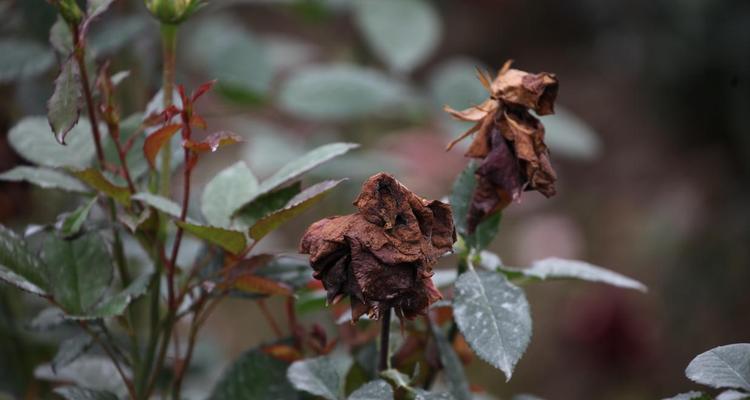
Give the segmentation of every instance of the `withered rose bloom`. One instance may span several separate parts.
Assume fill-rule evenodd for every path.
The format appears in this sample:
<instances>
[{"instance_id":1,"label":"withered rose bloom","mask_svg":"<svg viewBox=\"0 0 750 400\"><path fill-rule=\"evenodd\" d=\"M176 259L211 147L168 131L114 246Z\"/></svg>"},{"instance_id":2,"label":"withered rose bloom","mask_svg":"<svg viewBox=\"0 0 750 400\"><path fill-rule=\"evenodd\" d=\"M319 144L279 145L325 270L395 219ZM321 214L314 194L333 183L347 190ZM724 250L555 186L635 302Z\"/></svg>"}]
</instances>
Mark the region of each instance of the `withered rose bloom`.
<instances>
[{"instance_id":1,"label":"withered rose bloom","mask_svg":"<svg viewBox=\"0 0 750 400\"><path fill-rule=\"evenodd\" d=\"M459 141L474 133L474 137L465 156L483 160L476 171L477 185L470 205L467 224L471 233L484 218L505 208L510 202L519 199L524 190L536 190L548 197L554 195L556 174L550 163L549 151L544 142L544 125L528 111L532 110L539 116L553 114L558 88L558 82L554 74L546 73L533 74L510 68L511 61L507 61L493 82L485 73L478 72L479 79L492 96L480 105L459 112L446 106L446 111L459 120L475 122L475 125L448 146L448 151Z\"/></svg>"},{"instance_id":2,"label":"withered rose bloom","mask_svg":"<svg viewBox=\"0 0 750 400\"><path fill-rule=\"evenodd\" d=\"M425 313L430 304L440 299L441 295L431 280L432 268L440 256L451 250L456 238L450 206L439 201L429 201L414 194L389 174L380 173L367 180L354 204L358 210L355 214L331 217L320 220L311 225L304 234L300 244L300 253L309 254L315 278L322 281L329 302L335 303L345 296L350 296L353 322L366 313L373 319L379 319L392 307L400 318L410 319Z\"/></svg>"}]
</instances>

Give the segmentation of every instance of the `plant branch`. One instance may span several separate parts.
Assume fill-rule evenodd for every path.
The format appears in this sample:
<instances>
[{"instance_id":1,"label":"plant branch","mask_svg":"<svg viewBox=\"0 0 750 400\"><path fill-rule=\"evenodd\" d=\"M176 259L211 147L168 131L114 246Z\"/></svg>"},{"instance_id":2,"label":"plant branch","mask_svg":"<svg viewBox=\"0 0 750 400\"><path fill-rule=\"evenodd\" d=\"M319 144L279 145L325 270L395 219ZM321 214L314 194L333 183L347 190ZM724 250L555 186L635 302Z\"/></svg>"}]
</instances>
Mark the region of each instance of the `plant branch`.
<instances>
[{"instance_id":1,"label":"plant branch","mask_svg":"<svg viewBox=\"0 0 750 400\"><path fill-rule=\"evenodd\" d=\"M73 24L74 56L78 65L81 76L81 84L84 92L84 96L86 104L96 150L97 158L101 168L105 168L105 161L97 119L94 104L93 98L89 82L88 73L85 61L85 42L80 37L78 27Z\"/></svg>"},{"instance_id":2,"label":"plant branch","mask_svg":"<svg viewBox=\"0 0 750 400\"><path fill-rule=\"evenodd\" d=\"M163 54L163 87L162 91L163 103L163 109L165 110L173 104L173 98L175 75L176 45L177 39L177 25L161 23L162 50ZM171 162L171 155L172 151L170 141L167 141L161 151L161 169L159 175L159 193L164 196L168 196L170 190Z\"/></svg>"},{"instance_id":3,"label":"plant branch","mask_svg":"<svg viewBox=\"0 0 750 400\"><path fill-rule=\"evenodd\" d=\"M381 320L380 345L380 353L378 370L383 371L390 368L390 353L389 342L390 332L391 312L391 308L389 305L385 310Z\"/></svg>"},{"instance_id":4,"label":"plant branch","mask_svg":"<svg viewBox=\"0 0 750 400\"><path fill-rule=\"evenodd\" d=\"M88 327L88 324L84 321L78 321L80 327L89 334L92 338L104 351L113 363L120 376L127 388L130 398L134 400L137 399L135 389L132 382L125 373L113 352L95 332Z\"/></svg>"},{"instance_id":5,"label":"plant branch","mask_svg":"<svg viewBox=\"0 0 750 400\"><path fill-rule=\"evenodd\" d=\"M277 337L278 338L282 338L283 334L281 330L275 321L273 317L268 309L264 299L260 299L256 301L263 315L267 321Z\"/></svg>"}]
</instances>

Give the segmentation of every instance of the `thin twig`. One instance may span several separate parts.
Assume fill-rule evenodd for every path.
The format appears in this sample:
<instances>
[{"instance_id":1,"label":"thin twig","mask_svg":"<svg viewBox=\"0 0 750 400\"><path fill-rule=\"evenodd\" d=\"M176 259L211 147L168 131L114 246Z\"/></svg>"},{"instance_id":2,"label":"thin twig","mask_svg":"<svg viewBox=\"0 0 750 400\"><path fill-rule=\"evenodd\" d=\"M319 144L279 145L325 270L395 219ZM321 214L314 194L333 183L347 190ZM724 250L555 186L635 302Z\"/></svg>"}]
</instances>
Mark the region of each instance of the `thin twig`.
<instances>
[{"instance_id":1,"label":"thin twig","mask_svg":"<svg viewBox=\"0 0 750 400\"><path fill-rule=\"evenodd\" d=\"M381 323L380 348L379 366L378 369L380 371L384 371L390 368L390 356L389 341L390 333L391 311L391 307L387 307L382 316Z\"/></svg>"},{"instance_id":2,"label":"thin twig","mask_svg":"<svg viewBox=\"0 0 750 400\"><path fill-rule=\"evenodd\" d=\"M79 325L83 329L88 333L92 338L104 351L113 363L121 378L125 384L130 396L133 400L137 399L135 389L131 380L127 376L121 366L116 357L112 351L101 339L97 334L90 329L85 321L78 321Z\"/></svg>"},{"instance_id":3,"label":"thin twig","mask_svg":"<svg viewBox=\"0 0 750 400\"><path fill-rule=\"evenodd\" d=\"M281 330L273 318L269 310L268 309L264 299L260 299L256 301L262 313L268 322L275 334L279 338L283 338L283 334Z\"/></svg>"}]
</instances>

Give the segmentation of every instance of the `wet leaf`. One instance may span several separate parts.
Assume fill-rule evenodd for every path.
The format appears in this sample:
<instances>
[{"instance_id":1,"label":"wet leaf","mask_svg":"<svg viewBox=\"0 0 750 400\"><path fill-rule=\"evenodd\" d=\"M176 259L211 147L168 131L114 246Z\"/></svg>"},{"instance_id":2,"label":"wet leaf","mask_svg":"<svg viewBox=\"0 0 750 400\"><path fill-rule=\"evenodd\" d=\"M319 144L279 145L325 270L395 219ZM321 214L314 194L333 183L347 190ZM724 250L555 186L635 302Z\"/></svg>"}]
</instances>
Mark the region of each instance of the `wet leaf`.
<instances>
[{"instance_id":1,"label":"wet leaf","mask_svg":"<svg viewBox=\"0 0 750 400\"><path fill-rule=\"evenodd\" d=\"M182 124L168 124L149 135L146 139L143 145L143 151L147 160L152 168L156 168L156 157L160 150L172 137L176 133L182 128Z\"/></svg>"},{"instance_id":2,"label":"wet leaf","mask_svg":"<svg viewBox=\"0 0 750 400\"><path fill-rule=\"evenodd\" d=\"M710 400L711 398L700 392L694 391L689 392L681 393L671 397L662 400Z\"/></svg>"},{"instance_id":3,"label":"wet leaf","mask_svg":"<svg viewBox=\"0 0 750 400\"><path fill-rule=\"evenodd\" d=\"M286 284L296 290L305 287L312 279L312 272L308 260L300 257L281 255L277 255L269 259L269 261L255 270L255 275Z\"/></svg>"},{"instance_id":4,"label":"wet leaf","mask_svg":"<svg viewBox=\"0 0 750 400\"><path fill-rule=\"evenodd\" d=\"M95 196L85 204L79 207L71 213L62 221L62 225L60 229L63 238L70 238L80 233L82 227L88 216L91 209L96 202L97 198Z\"/></svg>"},{"instance_id":5,"label":"wet leaf","mask_svg":"<svg viewBox=\"0 0 750 400\"><path fill-rule=\"evenodd\" d=\"M60 239L52 235L45 240L43 257L47 265L46 272L47 281L55 283L48 288L56 302L65 310L67 314L78 315L84 314L93 309L105 294L113 277L112 262L104 242L101 237L95 234L86 234L75 240L71 241Z\"/></svg>"},{"instance_id":6,"label":"wet leaf","mask_svg":"<svg viewBox=\"0 0 750 400\"><path fill-rule=\"evenodd\" d=\"M264 217L254 224L250 229L250 235L254 240L259 240L272 231L276 229L281 225L300 214L318 201L320 201L325 194L344 180L345 179L334 181L333 180L321 182L306 189L294 197L281 209Z\"/></svg>"},{"instance_id":7,"label":"wet leaf","mask_svg":"<svg viewBox=\"0 0 750 400\"><path fill-rule=\"evenodd\" d=\"M99 169L93 168L88 168L88 169L76 171L72 171L73 174L91 187L104 194L112 198L124 206L129 207L131 199L131 195L129 189L124 186L118 186L109 181L101 172Z\"/></svg>"},{"instance_id":8,"label":"wet leaf","mask_svg":"<svg viewBox=\"0 0 750 400\"><path fill-rule=\"evenodd\" d=\"M353 65L333 64L306 67L297 71L284 82L280 90L279 101L282 108L297 117L318 120L343 120L362 117L396 109L400 105L409 97L409 90L401 83L378 71Z\"/></svg>"},{"instance_id":9,"label":"wet leaf","mask_svg":"<svg viewBox=\"0 0 750 400\"><path fill-rule=\"evenodd\" d=\"M254 103L265 96L270 88L274 72L269 62L262 42L256 37L245 29L242 24L229 18L214 18L204 20L200 25L196 27L190 41L191 45L189 52L196 65L207 72L209 76L218 80L218 92L224 95L231 100Z\"/></svg>"},{"instance_id":10,"label":"wet leaf","mask_svg":"<svg viewBox=\"0 0 750 400\"><path fill-rule=\"evenodd\" d=\"M450 201L453 212L453 217L457 232L463 237L466 245L476 250L481 250L485 248L490 244L497 234L502 217L502 214L499 212L479 223L473 232L469 234L468 216L473 194L476 188L476 177L474 173L478 164L474 161L470 161L466 168L460 173L455 182L451 194Z\"/></svg>"},{"instance_id":11,"label":"wet leaf","mask_svg":"<svg viewBox=\"0 0 750 400\"><path fill-rule=\"evenodd\" d=\"M331 143L316 148L296 159L291 161L267 179L263 181L258 192L262 194L287 184L297 179L304 174L322 164L351 150L359 147L359 145L354 143Z\"/></svg>"},{"instance_id":12,"label":"wet leaf","mask_svg":"<svg viewBox=\"0 0 750 400\"><path fill-rule=\"evenodd\" d=\"M37 295L45 295L48 288L47 280L45 272L46 268L42 260L33 253L27 248L26 243L13 232L4 226L0 224L0 279L21 289Z\"/></svg>"},{"instance_id":13,"label":"wet leaf","mask_svg":"<svg viewBox=\"0 0 750 400\"><path fill-rule=\"evenodd\" d=\"M733 390L726 390L718 395L714 400L746 400L750 398L750 393L746 392L742 392Z\"/></svg>"},{"instance_id":14,"label":"wet leaf","mask_svg":"<svg viewBox=\"0 0 750 400\"><path fill-rule=\"evenodd\" d=\"M0 52L3 56L0 60L0 82L10 82L16 80L34 77L46 71L52 67L55 61L53 53L45 46L35 41L15 38L3 38L0 42Z\"/></svg>"},{"instance_id":15,"label":"wet leaf","mask_svg":"<svg viewBox=\"0 0 750 400\"><path fill-rule=\"evenodd\" d=\"M129 304L146 293L152 276L152 273L146 273L133 280L126 288L110 297L106 298L97 305L94 309L82 314L76 315L69 315L68 317L74 319L97 319L113 317L122 315Z\"/></svg>"},{"instance_id":16,"label":"wet leaf","mask_svg":"<svg viewBox=\"0 0 750 400\"><path fill-rule=\"evenodd\" d=\"M95 149L89 123L85 120L80 120L76 126L66 136L67 146L63 146L56 141L46 117L37 116L24 118L9 131L8 138L11 145L23 158L38 165L54 168L61 167L84 168L90 166L95 154Z\"/></svg>"},{"instance_id":17,"label":"wet leaf","mask_svg":"<svg viewBox=\"0 0 750 400\"><path fill-rule=\"evenodd\" d=\"M439 356L450 392L456 400L471 400L473 397L470 391L468 381L464 371L463 365L449 340L438 326L433 326L433 333L438 349Z\"/></svg>"},{"instance_id":18,"label":"wet leaf","mask_svg":"<svg viewBox=\"0 0 750 400\"><path fill-rule=\"evenodd\" d=\"M221 171L204 186L201 204L201 210L207 221L212 225L227 228L231 227L231 216L243 203L247 199L252 197L257 190L259 184L256 177L244 162L240 161Z\"/></svg>"},{"instance_id":19,"label":"wet leaf","mask_svg":"<svg viewBox=\"0 0 750 400\"><path fill-rule=\"evenodd\" d=\"M75 386L63 386L55 389L54 392L66 400L118 400L117 396L111 393L111 392L88 389Z\"/></svg>"},{"instance_id":20,"label":"wet leaf","mask_svg":"<svg viewBox=\"0 0 750 400\"><path fill-rule=\"evenodd\" d=\"M84 193L88 191L86 187L79 181L61 172L51 169L37 167L21 166L16 166L13 169L0 174L0 180L11 181L25 181L45 189L59 189L72 192L80 193Z\"/></svg>"},{"instance_id":21,"label":"wet leaf","mask_svg":"<svg viewBox=\"0 0 750 400\"><path fill-rule=\"evenodd\" d=\"M59 14L56 21L50 29L49 40L52 46L59 54L63 59L68 58L73 51L74 47L73 42L72 33L66 21Z\"/></svg>"},{"instance_id":22,"label":"wet leaf","mask_svg":"<svg viewBox=\"0 0 750 400\"><path fill-rule=\"evenodd\" d=\"M750 343L739 343L716 347L695 357L688 366L685 373L688 378L698 383L717 388L736 388L750 391Z\"/></svg>"},{"instance_id":23,"label":"wet leaf","mask_svg":"<svg viewBox=\"0 0 750 400\"><path fill-rule=\"evenodd\" d=\"M201 239L203 239L213 244L217 245L233 254L237 254L243 251L247 245L246 239L244 233L237 231L217 227L201 225L178 221L174 222L186 231Z\"/></svg>"},{"instance_id":24,"label":"wet leaf","mask_svg":"<svg viewBox=\"0 0 750 400\"><path fill-rule=\"evenodd\" d=\"M219 131L211 134L203 140L199 142L188 141L184 143L184 147L198 153L205 152L214 152L221 147L238 143L243 141L242 137L232 132L224 131Z\"/></svg>"},{"instance_id":25,"label":"wet leaf","mask_svg":"<svg viewBox=\"0 0 750 400\"><path fill-rule=\"evenodd\" d=\"M392 400L394 395L391 386L383 380L378 380L369 382L362 386L351 394L348 398L348 400Z\"/></svg>"},{"instance_id":26,"label":"wet leaf","mask_svg":"<svg viewBox=\"0 0 750 400\"><path fill-rule=\"evenodd\" d=\"M647 291L646 286L635 280L615 272L581 261L556 258L549 258L536 261L528 268L515 268L502 266L501 269L505 271L520 273L525 276L541 280L554 279L577 279L608 284L619 287L638 290L643 292Z\"/></svg>"},{"instance_id":27,"label":"wet leaf","mask_svg":"<svg viewBox=\"0 0 750 400\"><path fill-rule=\"evenodd\" d=\"M55 81L55 88L52 96L47 103L48 115L48 119L56 139L60 144L65 144L65 139L68 133L78 121L82 105L82 92L77 63L73 58L69 58L62 66L61 70Z\"/></svg>"},{"instance_id":28,"label":"wet leaf","mask_svg":"<svg viewBox=\"0 0 750 400\"><path fill-rule=\"evenodd\" d=\"M127 390L112 361L103 356L96 356L88 355L79 358L68 365L57 370L56 372L52 370L49 364L41 365L35 368L34 375L37 379L54 382L67 383L73 383L81 388L96 391L110 392L118 396L126 396ZM126 374L131 375L127 367L123 367Z\"/></svg>"},{"instance_id":29,"label":"wet leaf","mask_svg":"<svg viewBox=\"0 0 750 400\"><path fill-rule=\"evenodd\" d=\"M156 195L146 192L139 192L131 197L131 199L141 201L161 212L162 212L175 218L179 218L181 213L181 206L169 199L162 196Z\"/></svg>"},{"instance_id":30,"label":"wet leaf","mask_svg":"<svg viewBox=\"0 0 750 400\"><path fill-rule=\"evenodd\" d=\"M54 371L69 364L85 353L93 345L93 339L87 334L82 333L62 341L50 365L53 371Z\"/></svg>"},{"instance_id":31,"label":"wet leaf","mask_svg":"<svg viewBox=\"0 0 750 400\"><path fill-rule=\"evenodd\" d=\"M351 363L351 359L338 360L331 356L321 356L294 362L289 368L287 372L287 377L294 387L298 389L324 398L330 400L337 400L343 397L344 383L344 379L347 371Z\"/></svg>"},{"instance_id":32,"label":"wet leaf","mask_svg":"<svg viewBox=\"0 0 750 400\"><path fill-rule=\"evenodd\" d=\"M509 381L516 364L523 354L530 340L532 323L528 303L522 290L509 282L503 275L494 272L469 270L459 277L455 286L455 297L453 301L453 310L455 319L467 342L478 356L503 372Z\"/></svg>"},{"instance_id":33,"label":"wet leaf","mask_svg":"<svg viewBox=\"0 0 750 400\"><path fill-rule=\"evenodd\" d=\"M301 182L299 181L287 186L258 196L238 209L232 223L239 227L250 227L264 217L282 208L293 198L301 192Z\"/></svg>"},{"instance_id":34,"label":"wet leaf","mask_svg":"<svg viewBox=\"0 0 750 400\"><path fill-rule=\"evenodd\" d=\"M214 387L209 399L214 400L268 399L289 400L298 400L298 394L287 379L286 374L288 363L263 352L258 347L244 353L233 363Z\"/></svg>"},{"instance_id":35,"label":"wet leaf","mask_svg":"<svg viewBox=\"0 0 750 400\"><path fill-rule=\"evenodd\" d=\"M400 72L408 72L424 62L436 48L440 40L441 30L440 18L430 2L419 0L379 0L375 1L359 1L353 3L356 23L363 33L365 38L375 54L385 61L394 70Z\"/></svg>"}]
</instances>

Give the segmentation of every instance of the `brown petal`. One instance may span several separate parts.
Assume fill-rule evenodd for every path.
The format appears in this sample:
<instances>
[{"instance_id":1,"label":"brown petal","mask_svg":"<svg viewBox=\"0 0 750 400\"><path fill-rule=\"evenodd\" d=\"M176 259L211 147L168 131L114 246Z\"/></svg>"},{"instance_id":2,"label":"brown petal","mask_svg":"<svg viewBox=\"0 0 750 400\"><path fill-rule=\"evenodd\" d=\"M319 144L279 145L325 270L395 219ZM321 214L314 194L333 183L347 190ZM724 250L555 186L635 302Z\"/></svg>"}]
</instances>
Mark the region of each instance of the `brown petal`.
<instances>
[{"instance_id":1,"label":"brown petal","mask_svg":"<svg viewBox=\"0 0 750 400\"><path fill-rule=\"evenodd\" d=\"M523 190L524 181L518 159L509 146L507 141L500 133L497 126L492 127L492 150L484 160L475 173L477 177L477 185L472 198L467 221L469 232L473 232L478 224L486 217L504 208L513 200L517 199Z\"/></svg>"},{"instance_id":2,"label":"brown petal","mask_svg":"<svg viewBox=\"0 0 750 400\"><path fill-rule=\"evenodd\" d=\"M556 98L559 84L556 75L544 72L537 74L533 74L515 69L507 69L500 72L495 80L492 84L493 97L504 102L521 106L532 109L539 115L545 115L554 113L554 102Z\"/></svg>"},{"instance_id":3,"label":"brown petal","mask_svg":"<svg viewBox=\"0 0 750 400\"><path fill-rule=\"evenodd\" d=\"M509 110L500 121L500 128L506 138L512 142L515 153L522 162L525 176L525 181L529 183L527 190L537 190L548 198L556 193L554 185L556 178L556 174L550 163L549 151L544 142L544 127L537 119L524 110Z\"/></svg>"}]
</instances>

